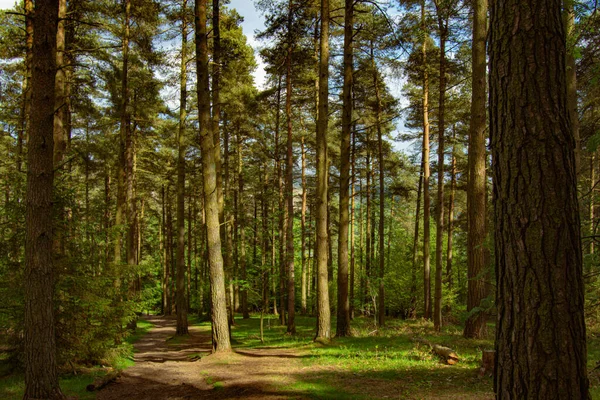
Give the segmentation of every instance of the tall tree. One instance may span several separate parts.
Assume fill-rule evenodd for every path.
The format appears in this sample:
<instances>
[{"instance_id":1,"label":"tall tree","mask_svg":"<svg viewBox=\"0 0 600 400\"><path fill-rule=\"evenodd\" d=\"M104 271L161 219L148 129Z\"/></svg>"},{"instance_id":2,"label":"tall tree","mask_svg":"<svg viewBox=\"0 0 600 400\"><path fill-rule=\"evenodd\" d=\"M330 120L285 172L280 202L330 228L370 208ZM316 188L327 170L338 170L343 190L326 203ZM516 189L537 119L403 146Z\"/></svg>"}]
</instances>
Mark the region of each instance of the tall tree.
<instances>
[{"instance_id":1,"label":"tall tree","mask_svg":"<svg viewBox=\"0 0 600 400\"><path fill-rule=\"evenodd\" d=\"M56 364L56 345L54 311L54 276L52 242L53 232L53 188L54 182L53 143L53 120L55 107L56 40L58 17L58 0L37 0L35 6L35 13L33 17L33 27L34 31L32 56L31 105L30 127L27 160L25 271L25 318L24 323L25 343L25 388L24 399L65 399L59 386Z\"/></svg>"},{"instance_id":2,"label":"tall tree","mask_svg":"<svg viewBox=\"0 0 600 400\"><path fill-rule=\"evenodd\" d=\"M429 73L427 63L427 46L428 38L426 24L426 15L425 0L423 0L421 6L421 23L423 32L422 55L423 81L423 94L422 98L423 110L423 145L422 149L423 175L423 192L424 224L423 254L424 276L424 316L427 320L431 318L431 295L430 272L430 193L429 189L430 175L430 147L429 106Z\"/></svg>"},{"instance_id":3,"label":"tall tree","mask_svg":"<svg viewBox=\"0 0 600 400\"><path fill-rule=\"evenodd\" d=\"M292 0L288 1L288 14L287 29L288 37L286 63L286 103L287 135L286 168L285 185L286 183L286 209L287 213L286 234L286 265L287 287L287 307L288 313L287 332L291 334L296 334L295 319L295 295L294 272L294 237L293 186L293 169L294 165L293 152L292 121L292 60L294 40L292 32Z\"/></svg>"},{"instance_id":4,"label":"tall tree","mask_svg":"<svg viewBox=\"0 0 600 400\"><path fill-rule=\"evenodd\" d=\"M317 279L317 328L315 341L328 341L331 336L328 277L327 263L328 257L328 232L327 227L328 201L328 161L327 136L329 113L328 115L329 75L329 31L330 17L329 0L321 0L321 21L319 75L319 96L317 130L317 213L316 217L317 227L316 259Z\"/></svg>"},{"instance_id":5,"label":"tall tree","mask_svg":"<svg viewBox=\"0 0 600 400\"><path fill-rule=\"evenodd\" d=\"M486 148L485 140L486 118L486 47L487 25L487 0L478 0L474 2L472 61L472 88L471 115L469 135L468 160L469 169L467 197L468 226L467 235L468 284L467 309L470 315L466 322L463 335L468 338L483 338L486 334L486 318L483 312L474 310L486 296L486 285L484 272L486 268L485 242L486 234Z\"/></svg>"},{"instance_id":6,"label":"tall tree","mask_svg":"<svg viewBox=\"0 0 600 400\"><path fill-rule=\"evenodd\" d=\"M350 309L348 291L348 245L349 211L350 159L351 132L353 124L352 118L353 108L352 90L353 82L353 50L352 46L353 26L354 0L345 0L344 40L344 56L343 67L344 71L342 126L340 152L340 187L339 210L340 214L339 223L338 248L338 308L336 336L341 337L350 335Z\"/></svg>"},{"instance_id":7,"label":"tall tree","mask_svg":"<svg viewBox=\"0 0 600 400\"><path fill-rule=\"evenodd\" d=\"M178 134L177 185L177 229L178 233L177 242L177 255L176 304L177 322L176 333L179 335L188 335L187 304L185 293L185 180L185 157L187 145L186 140L186 118L187 96L187 37L188 33L187 18L187 0L183 0L181 8L181 39L180 92L179 128Z\"/></svg>"},{"instance_id":8,"label":"tall tree","mask_svg":"<svg viewBox=\"0 0 600 400\"><path fill-rule=\"evenodd\" d=\"M216 174L214 143L210 121L210 96L209 85L208 36L206 23L207 17L207 0L195 0L195 32L197 75L197 91L200 127L199 137L202 154L202 162L207 235L211 305L211 313L213 348L213 352L219 352L230 351L231 347L226 305L225 280L221 247L218 198L216 190L217 183Z\"/></svg>"},{"instance_id":9,"label":"tall tree","mask_svg":"<svg viewBox=\"0 0 600 400\"><path fill-rule=\"evenodd\" d=\"M575 144L567 102L565 33L561 17L562 0L507 1L490 3L490 131L494 173L495 235L498 321L496 335L496 365L495 390L498 399L530 398L543 399L589 399L584 311L584 286L582 272L582 253L575 167Z\"/></svg>"}]
</instances>

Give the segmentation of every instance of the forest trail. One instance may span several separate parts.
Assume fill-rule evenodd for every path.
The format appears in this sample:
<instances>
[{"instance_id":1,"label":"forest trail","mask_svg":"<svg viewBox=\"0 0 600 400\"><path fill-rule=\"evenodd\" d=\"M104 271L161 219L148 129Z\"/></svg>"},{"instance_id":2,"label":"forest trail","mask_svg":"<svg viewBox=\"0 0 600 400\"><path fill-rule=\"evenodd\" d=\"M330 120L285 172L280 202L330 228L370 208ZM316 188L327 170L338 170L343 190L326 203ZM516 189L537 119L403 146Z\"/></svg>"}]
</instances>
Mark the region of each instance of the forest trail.
<instances>
[{"instance_id":1,"label":"forest trail","mask_svg":"<svg viewBox=\"0 0 600 400\"><path fill-rule=\"evenodd\" d=\"M284 389L294 383L293 377L302 374L303 367L300 359L303 355L296 350L277 348L245 349L238 350L234 353L219 355L210 355L211 347L210 333L202 330L199 326L190 325L190 337L175 337L176 320L174 317L148 316L144 318L154 325L149 333L145 335L135 344L135 365L124 370L117 381L110 384L98 393L97 400L159 400L196 399L275 399L304 398L301 394Z\"/></svg>"}]
</instances>

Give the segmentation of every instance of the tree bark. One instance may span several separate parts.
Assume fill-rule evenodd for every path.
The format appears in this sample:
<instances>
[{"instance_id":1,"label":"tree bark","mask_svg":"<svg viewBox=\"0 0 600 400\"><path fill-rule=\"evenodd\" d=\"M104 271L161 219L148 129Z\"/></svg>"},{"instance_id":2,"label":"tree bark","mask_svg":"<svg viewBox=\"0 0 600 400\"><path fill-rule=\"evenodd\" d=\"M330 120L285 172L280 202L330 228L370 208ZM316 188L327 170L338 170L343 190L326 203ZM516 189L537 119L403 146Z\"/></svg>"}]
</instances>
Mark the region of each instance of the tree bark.
<instances>
[{"instance_id":1,"label":"tree bark","mask_svg":"<svg viewBox=\"0 0 600 400\"><path fill-rule=\"evenodd\" d=\"M337 316L336 337L350 336L350 307L348 293L348 240L349 218L349 195L350 173L350 148L352 124L353 103L352 98L353 74L353 53L352 44L354 0L345 0L344 40L344 56L343 67L344 71L343 94L342 129L340 151L340 187L339 210L338 259L338 293Z\"/></svg>"},{"instance_id":2,"label":"tree bark","mask_svg":"<svg viewBox=\"0 0 600 400\"><path fill-rule=\"evenodd\" d=\"M177 252L176 307L177 318L176 335L188 335L187 305L185 289L185 178L185 157L187 145L186 140L186 133L187 82L187 21L186 16L187 0L182 1L181 33L182 37L181 46L180 89L180 102L179 119L178 142L177 177L177 229L178 233L177 244Z\"/></svg>"},{"instance_id":3,"label":"tree bark","mask_svg":"<svg viewBox=\"0 0 600 400\"><path fill-rule=\"evenodd\" d=\"M485 312L473 311L487 295L486 286L485 244L486 234L486 153L485 140L486 118L486 47L487 25L487 0L476 0L474 4L472 63L472 86L471 119L470 123L468 157L469 171L467 197L468 227L467 234L467 255L468 267L467 276L468 282L467 311L471 314L465 324L463 336L467 338L484 338L487 332Z\"/></svg>"},{"instance_id":4,"label":"tree bark","mask_svg":"<svg viewBox=\"0 0 600 400\"><path fill-rule=\"evenodd\" d=\"M293 182L293 165L294 167L293 152L292 123L292 75L292 57L293 51L292 22L292 0L290 0L288 14L288 36L286 68L286 108L287 130L286 178L286 209L287 213L286 236L286 265L287 287L287 308L288 312L287 329L287 333L292 334L296 334L295 319L295 304L294 249L294 241Z\"/></svg>"},{"instance_id":5,"label":"tree bark","mask_svg":"<svg viewBox=\"0 0 600 400\"><path fill-rule=\"evenodd\" d=\"M429 138L430 134L429 119L429 76L427 62L427 43L428 37L426 29L426 16L425 1L423 0L421 7L421 13L423 34L422 55L423 77L423 154L422 158L424 167L423 172L423 192L424 224L423 254L424 276L424 319L431 319L431 295L430 272L430 194L429 190L430 172L430 151Z\"/></svg>"},{"instance_id":6,"label":"tree bark","mask_svg":"<svg viewBox=\"0 0 600 400\"><path fill-rule=\"evenodd\" d=\"M247 275L246 237L245 235L246 211L243 200L242 202L241 197L244 192L244 181L242 165L242 141L240 128L238 129L237 136L237 147L238 167L237 171L238 175L238 186L239 190L238 195L237 210L239 237L239 254L240 276L243 286L240 294L241 300L241 309L244 320L249 318L248 306Z\"/></svg>"},{"instance_id":7,"label":"tree bark","mask_svg":"<svg viewBox=\"0 0 600 400\"><path fill-rule=\"evenodd\" d=\"M449 290L451 290L453 285L453 246L454 214L456 182L456 131L454 126L453 128L453 143L450 169L451 173L450 192L448 204L448 223L447 230L448 234L447 243L446 276L446 282Z\"/></svg>"},{"instance_id":8,"label":"tree bark","mask_svg":"<svg viewBox=\"0 0 600 400\"><path fill-rule=\"evenodd\" d=\"M495 391L498 399L589 399L585 322L584 317L584 286L582 272L582 253L575 164L575 143L567 101L565 33L561 17L562 0L508 0L504 2L490 2L490 131L494 177L494 206L497 301L496 362Z\"/></svg>"},{"instance_id":9,"label":"tree bark","mask_svg":"<svg viewBox=\"0 0 600 400\"><path fill-rule=\"evenodd\" d=\"M215 160L215 145L210 122L210 95L209 88L207 31L206 22L207 0L195 0L195 7L197 82L197 89L200 129L199 136L202 155L202 162L207 231L210 288L213 352L225 352L231 350L230 337L227 318L225 284L225 278L221 248L218 195L216 190L217 182Z\"/></svg>"},{"instance_id":10,"label":"tree bark","mask_svg":"<svg viewBox=\"0 0 600 400\"><path fill-rule=\"evenodd\" d=\"M329 31L330 17L329 0L321 0L321 21L319 75L319 96L317 130L317 211L316 219L317 225L316 259L317 265L317 328L315 341L328 341L331 336L331 330L327 263L328 259L328 232L327 225L328 203L328 168L327 133L328 125L329 65Z\"/></svg>"},{"instance_id":11,"label":"tree bark","mask_svg":"<svg viewBox=\"0 0 600 400\"><path fill-rule=\"evenodd\" d=\"M443 253L444 217L444 180L445 140L445 114L446 76L446 51L445 49L448 31L447 24L445 20L444 15L447 11L438 6L436 1L438 25L440 39L439 84L438 125L438 183L436 217L436 264L435 285L434 308L434 330L440 331L442 324L442 297Z\"/></svg>"},{"instance_id":12,"label":"tree bark","mask_svg":"<svg viewBox=\"0 0 600 400\"><path fill-rule=\"evenodd\" d=\"M53 123L55 100L56 39L58 16L58 0L46 1L38 0L36 4L33 26L36 34L33 39L31 116L28 149L26 205L25 280L24 354L25 358L25 388L24 399L64 399L59 384L56 363L56 340L54 310L53 225L53 194L54 176L53 153L54 148Z\"/></svg>"}]
</instances>

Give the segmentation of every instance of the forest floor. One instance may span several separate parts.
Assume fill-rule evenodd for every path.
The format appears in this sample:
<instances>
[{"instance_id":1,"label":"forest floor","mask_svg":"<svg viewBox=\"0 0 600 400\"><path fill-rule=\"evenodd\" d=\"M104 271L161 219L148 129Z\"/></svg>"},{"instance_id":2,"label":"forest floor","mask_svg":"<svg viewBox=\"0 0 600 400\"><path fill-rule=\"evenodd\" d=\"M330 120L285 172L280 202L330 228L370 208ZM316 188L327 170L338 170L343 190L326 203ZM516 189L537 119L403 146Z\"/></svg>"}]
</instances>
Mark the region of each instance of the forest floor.
<instances>
[{"instance_id":1,"label":"forest floor","mask_svg":"<svg viewBox=\"0 0 600 400\"><path fill-rule=\"evenodd\" d=\"M449 324L439 333L434 332L431 322L420 320L415 321L389 320L384 328L376 329L372 319L357 318L352 321L353 337L336 338L326 345L313 343L315 318L300 316L296 318L297 335L287 335L275 316L264 316L264 341L260 340L260 316L254 315L249 319L237 318L231 334L234 353L210 355L210 323L190 318L190 336L175 336L175 317L145 316L132 340L135 352L131 360L118 367L123 371L118 379L98 392L89 393L84 390L103 371L62 377L61 386L70 399L90 400L263 399L337 399L345 400L396 399L494 399L492 378L478 376L481 350L493 347L493 324L487 340L467 340L462 337L462 327ZM593 369L600 358L600 331L588 326L588 363L593 398L600 398L600 372ZM22 374L0 378L0 399L22 399ZM429 347L414 338L452 347L461 358L457 365L447 365L432 354Z\"/></svg>"},{"instance_id":2,"label":"forest floor","mask_svg":"<svg viewBox=\"0 0 600 400\"><path fill-rule=\"evenodd\" d=\"M210 326L207 322L190 325L190 337L175 337L175 322L173 318L153 316L147 318L155 327L135 344L135 365L124 370L119 380L99 392L97 400L139 399L389 399L493 399L491 378L478 376L478 349L488 347L488 341L466 341L461 339L458 331L448 331L433 336L428 322L390 322L384 331L370 330L372 321L364 319L355 320L355 337L336 339L327 345L313 344L314 318L297 317L297 335L285 335L285 326L279 325L274 315L264 321L264 343L260 343L259 318L237 319L232 331L235 353L220 355L210 355ZM454 366L447 366L430 353L428 346L412 341L414 337L424 338L434 343L450 345L461 355L461 363Z\"/></svg>"}]
</instances>

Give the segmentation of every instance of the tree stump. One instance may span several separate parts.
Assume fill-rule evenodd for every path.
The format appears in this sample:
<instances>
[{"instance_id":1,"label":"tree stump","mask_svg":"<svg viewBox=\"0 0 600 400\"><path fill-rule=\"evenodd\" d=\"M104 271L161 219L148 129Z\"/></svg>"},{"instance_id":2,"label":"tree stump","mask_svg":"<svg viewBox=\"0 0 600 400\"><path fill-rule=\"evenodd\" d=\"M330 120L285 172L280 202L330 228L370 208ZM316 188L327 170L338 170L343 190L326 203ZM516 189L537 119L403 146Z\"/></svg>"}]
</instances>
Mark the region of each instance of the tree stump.
<instances>
[{"instance_id":1,"label":"tree stump","mask_svg":"<svg viewBox=\"0 0 600 400\"><path fill-rule=\"evenodd\" d=\"M494 375L495 361L495 350L482 350L482 359L480 371L480 376L486 376L484 375L492 376Z\"/></svg>"}]
</instances>

